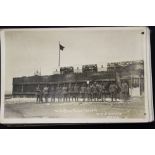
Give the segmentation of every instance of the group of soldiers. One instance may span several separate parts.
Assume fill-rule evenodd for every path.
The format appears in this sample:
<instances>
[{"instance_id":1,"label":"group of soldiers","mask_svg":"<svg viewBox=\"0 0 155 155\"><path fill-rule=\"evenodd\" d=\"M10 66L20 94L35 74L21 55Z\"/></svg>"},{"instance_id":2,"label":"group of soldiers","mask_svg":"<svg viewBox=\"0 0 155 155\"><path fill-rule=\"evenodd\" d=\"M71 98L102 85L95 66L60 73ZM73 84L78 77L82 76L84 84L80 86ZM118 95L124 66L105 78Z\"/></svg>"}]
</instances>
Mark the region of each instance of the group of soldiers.
<instances>
[{"instance_id":1,"label":"group of soldiers","mask_svg":"<svg viewBox=\"0 0 155 155\"><path fill-rule=\"evenodd\" d=\"M80 86L77 84L68 85L68 86L64 84L63 86L57 85L57 87L52 86L50 87L46 86L43 88L42 89L38 86L36 89L36 98L37 98L36 102L39 103L39 102L43 103L43 98L46 103L47 103L50 97L50 102L68 102L73 101L77 102L82 100L83 102L88 101L102 101L102 102L106 101L107 96L110 95L112 103L115 99L116 102L120 97L120 92L125 100L127 100L129 96L129 88L127 83L126 82L122 82L121 86L119 86L114 82L110 83L108 86L104 85L106 84L94 82L96 83L88 84L83 84Z\"/></svg>"}]
</instances>

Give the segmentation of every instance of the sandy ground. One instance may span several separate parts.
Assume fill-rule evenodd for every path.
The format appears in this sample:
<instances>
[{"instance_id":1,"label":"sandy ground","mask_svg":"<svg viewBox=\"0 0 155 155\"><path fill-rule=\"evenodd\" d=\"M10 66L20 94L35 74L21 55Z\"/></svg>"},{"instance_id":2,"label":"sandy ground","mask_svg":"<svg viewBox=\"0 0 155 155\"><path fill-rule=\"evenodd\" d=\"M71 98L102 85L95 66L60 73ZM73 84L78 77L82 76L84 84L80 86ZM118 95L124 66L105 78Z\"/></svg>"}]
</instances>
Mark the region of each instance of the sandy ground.
<instances>
[{"instance_id":1,"label":"sandy ground","mask_svg":"<svg viewBox=\"0 0 155 155\"><path fill-rule=\"evenodd\" d=\"M4 113L6 118L143 118L145 117L144 104L144 98L140 97L136 97L138 98L132 98L128 101L126 102L122 101L112 102L108 98L106 102L76 102L56 103L44 103L42 104L36 103L34 97L33 99L27 98L22 98L10 99L6 100L5 105L5 113Z\"/></svg>"}]
</instances>

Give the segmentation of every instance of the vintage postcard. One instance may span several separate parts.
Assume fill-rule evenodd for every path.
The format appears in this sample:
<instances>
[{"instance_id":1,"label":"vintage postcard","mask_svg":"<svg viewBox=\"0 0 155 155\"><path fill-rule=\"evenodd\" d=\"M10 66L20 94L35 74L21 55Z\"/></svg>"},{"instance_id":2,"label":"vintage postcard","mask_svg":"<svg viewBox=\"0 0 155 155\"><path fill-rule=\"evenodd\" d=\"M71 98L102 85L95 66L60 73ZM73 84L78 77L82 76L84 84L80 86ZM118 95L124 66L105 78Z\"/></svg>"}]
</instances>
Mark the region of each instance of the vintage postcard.
<instances>
[{"instance_id":1,"label":"vintage postcard","mask_svg":"<svg viewBox=\"0 0 155 155\"><path fill-rule=\"evenodd\" d=\"M92 123L149 122L154 119L152 92L152 83L150 47L150 33L148 27L86 27L74 28L43 28L5 29L1 30L1 60L2 64L1 77L1 122L4 123L60 123Z\"/></svg>"}]
</instances>

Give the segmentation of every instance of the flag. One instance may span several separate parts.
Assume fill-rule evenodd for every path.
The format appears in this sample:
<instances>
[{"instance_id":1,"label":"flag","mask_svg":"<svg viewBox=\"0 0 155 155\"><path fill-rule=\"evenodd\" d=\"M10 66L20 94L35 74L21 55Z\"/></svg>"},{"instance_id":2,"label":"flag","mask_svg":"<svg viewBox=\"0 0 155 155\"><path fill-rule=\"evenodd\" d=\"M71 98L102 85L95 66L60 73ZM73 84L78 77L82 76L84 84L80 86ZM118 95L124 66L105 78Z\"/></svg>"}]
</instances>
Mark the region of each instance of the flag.
<instances>
[{"instance_id":1,"label":"flag","mask_svg":"<svg viewBox=\"0 0 155 155\"><path fill-rule=\"evenodd\" d=\"M60 59L61 51L63 51L65 47L61 44L60 43L59 41L59 58L58 65L60 68Z\"/></svg>"},{"instance_id":2,"label":"flag","mask_svg":"<svg viewBox=\"0 0 155 155\"><path fill-rule=\"evenodd\" d=\"M59 44L59 49L63 51L65 47L63 45Z\"/></svg>"}]
</instances>

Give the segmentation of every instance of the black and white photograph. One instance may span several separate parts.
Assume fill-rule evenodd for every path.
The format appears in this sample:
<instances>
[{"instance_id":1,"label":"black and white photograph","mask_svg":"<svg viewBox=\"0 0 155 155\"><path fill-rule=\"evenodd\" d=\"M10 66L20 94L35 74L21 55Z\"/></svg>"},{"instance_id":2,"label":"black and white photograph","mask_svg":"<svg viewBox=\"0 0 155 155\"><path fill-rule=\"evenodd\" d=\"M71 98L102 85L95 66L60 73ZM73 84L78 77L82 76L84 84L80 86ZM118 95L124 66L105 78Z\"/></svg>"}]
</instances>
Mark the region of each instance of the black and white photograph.
<instances>
[{"instance_id":1,"label":"black and white photograph","mask_svg":"<svg viewBox=\"0 0 155 155\"><path fill-rule=\"evenodd\" d=\"M1 110L1 121L4 123L91 123L148 122L153 121L152 81L151 76L151 70L150 47L149 37L150 33L147 27L86 27L82 28L45 28L5 29L1 31L1 52L3 65L1 78L2 82L2 90L1 97L2 101Z\"/></svg>"}]
</instances>

